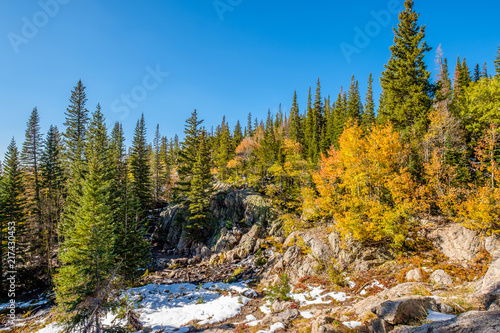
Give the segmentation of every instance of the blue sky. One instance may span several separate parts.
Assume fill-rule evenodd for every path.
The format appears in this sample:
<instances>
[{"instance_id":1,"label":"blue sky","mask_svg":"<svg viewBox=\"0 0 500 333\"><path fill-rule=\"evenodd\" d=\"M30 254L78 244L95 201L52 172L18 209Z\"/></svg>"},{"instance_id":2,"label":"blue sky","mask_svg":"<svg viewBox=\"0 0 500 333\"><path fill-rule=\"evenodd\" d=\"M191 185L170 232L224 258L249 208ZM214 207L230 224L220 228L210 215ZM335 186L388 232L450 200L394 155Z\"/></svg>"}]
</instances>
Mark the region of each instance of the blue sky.
<instances>
[{"instance_id":1,"label":"blue sky","mask_svg":"<svg viewBox=\"0 0 500 333\"><path fill-rule=\"evenodd\" d=\"M217 0L154 0L141 2L126 0L58 0L24 1L0 0L0 155L2 159L10 139L15 136L19 147L23 142L26 123L33 107L38 106L43 133L52 123L63 130L64 114L72 88L80 78L87 87L88 107L91 112L100 102L109 128L116 121L122 121L129 143L137 120L144 112L150 141L158 122L162 134L171 137L175 134L182 134L184 122L195 107L207 127L216 126L225 114L232 127L239 118L245 125L248 112L262 119L269 108L275 112L280 104L289 112L294 89L298 92L301 111L305 108L308 86L315 86L317 78L321 78L323 95L337 96L341 86L348 87L352 73L360 82L361 93L365 93L367 79L370 72L374 74L376 96L380 91L378 78L390 55L389 48L393 39L392 26L397 25L397 17L388 10L403 5L397 0L344 2L320 0L301 1ZM440 43L453 68L457 56L466 57L470 67L487 62L490 74L494 71L493 62L500 39L498 21L499 1L470 2L445 0L437 2L416 0L415 7L421 14L420 23L427 26L427 41L434 48L426 59L429 69L434 70L435 50ZM346 57L340 45L356 47L358 52ZM370 32L365 40L356 40L357 30ZM372 13L386 12L379 24Z\"/></svg>"}]
</instances>

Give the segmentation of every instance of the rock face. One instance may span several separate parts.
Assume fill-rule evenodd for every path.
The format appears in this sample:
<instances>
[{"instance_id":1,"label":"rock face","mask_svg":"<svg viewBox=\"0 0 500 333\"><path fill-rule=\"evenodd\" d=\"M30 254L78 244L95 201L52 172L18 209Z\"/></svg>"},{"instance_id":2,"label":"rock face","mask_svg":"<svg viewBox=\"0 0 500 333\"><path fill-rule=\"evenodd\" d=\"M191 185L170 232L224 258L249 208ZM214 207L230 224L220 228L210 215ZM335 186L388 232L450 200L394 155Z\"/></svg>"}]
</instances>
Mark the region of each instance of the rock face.
<instances>
[{"instance_id":1,"label":"rock face","mask_svg":"<svg viewBox=\"0 0 500 333\"><path fill-rule=\"evenodd\" d=\"M229 188L218 192L212 199L210 204L210 208L214 218L218 221L216 227L212 230L207 230L205 235L207 240L205 245L208 245L210 251L217 252L228 251L235 247L239 242L244 233L242 229L248 230L249 227L259 224L259 228L266 227L271 216L271 208L267 201L263 197L249 189L233 189ZM185 250L194 252L199 245L192 244L186 237L179 217L184 207L181 205L170 205L160 214L159 227L157 233L157 240L164 245L164 249L175 248L179 251ZM244 235L244 245L241 250L251 252L255 245L255 238L263 229L252 230L252 235ZM205 257L209 254L205 249L204 254L198 253L198 255ZM241 257L243 252L236 254Z\"/></svg>"},{"instance_id":2,"label":"rock face","mask_svg":"<svg viewBox=\"0 0 500 333\"><path fill-rule=\"evenodd\" d=\"M430 323L425 324L419 327L403 327L397 328L392 332L397 333L447 333L451 332L462 333L493 333L500 332L500 310L495 311L482 312L478 311L473 311L465 313L454 319L446 321Z\"/></svg>"},{"instance_id":3,"label":"rock face","mask_svg":"<svg viewBox=\"0 0 500 333\"><path fill-rule=\"evenodd\" d=\"M478 232L466 228L459 224L450 224L443 227L440 227L431 232L427 237L432 241L433 245L451 259L460 261L473 260L482 248L491 254L500 249L500 240L496 237L491 237L481 238Z\"/></svg>"}]
</instances>

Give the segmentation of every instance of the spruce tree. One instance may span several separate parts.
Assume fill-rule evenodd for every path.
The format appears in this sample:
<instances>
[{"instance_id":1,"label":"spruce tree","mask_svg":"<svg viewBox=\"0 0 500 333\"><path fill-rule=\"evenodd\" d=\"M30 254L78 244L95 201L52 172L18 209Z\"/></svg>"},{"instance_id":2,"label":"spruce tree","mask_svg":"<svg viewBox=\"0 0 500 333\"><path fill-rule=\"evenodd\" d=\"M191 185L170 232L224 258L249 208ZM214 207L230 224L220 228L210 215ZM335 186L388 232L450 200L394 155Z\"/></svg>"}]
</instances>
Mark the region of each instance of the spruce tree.
<instances>
[{"instance_id":1,"label":"spruce tree","mask_svg":"<svg viewBox=\"0 0 500 333\"><path fill-rule=\"evenodd\" d=\"M39 123L40 121L39 115L36 106L30 116L25 134L25 140L23 146L21 157L22 162L26 176L26 187L28 194L28 208L30 212L28 216L30 228L30 239L32 255L37 256L41 245L42 217L40 195L40 172L39 167L42 150L43 141Z\"/></svg>"},{"instance_id":2,"label":"spruce tree","mask_svg":"<svg viewBox=\"0 0 500 333\"><path fill-rule=\"evenodd\" d=\"M42 237L45 248L45 262L47 266L47 273L51 278L53 273L52 264L52 253L57 243L57 230L61 217L65 192L65 187L64 170L62 164L62 154L61 136L56 126L50 126L44 144L44 149L40 161L41 187L41 205L43 212L43 230Z\"/></svg>"},{"instance_id":3,"label":"spruce tree","mask_svg":"<svg viewBox=\"0 0 500 333\"><path fill-rule=\"evenodd\" d=\"M497 75L495 76L500 78L500 46L499 44L496 57L494 61L496 74Z\"/></svg>"},{"instance_id":4,"label":"spruce tree","mask_svg":"<svg viewBox=\"0 0 500 333\"><path fill-rule=\"evenodd\" d=\"M348 120L353 120L358 122L361 120L362 112L362 104L360 95L359 91L358 82L352 74L350 87L348 93L348 105L347 114Z\"/></svg>"},{"instance_id":5,"label":"spruce tree","mask_svg":"<svg viewBox=\"0 0 500 333\"><path fill-rule=\"evenodd\" d=\"M297 95L296 90L294 93L292 105L290 112L290 118L289 116L290 121L289 138L297 142L302 143L303 134L302 131L303 130L301 120L298 103L297 100Z\"/></svg>"},{"instance_id":6,"label":"spruce tree","mask_svg":"<svg viewBox=\"0 0 500 333\"><path fill-rule=\"evenodd\" d=\"M9 271L16 271L25 261L25 252L27 247L26 238L26 228L25 224L26 218L26 208L25 185L22 168L20 161L20 155L13 137L5 154L5 158L3 164L3 170L0 185L0 237L0 275L2 278L0 290L4 291L4 272ZM9 235L7 231L15 227L14 237L16 245L15 253L16 261L16 266L14 267L7 261L8 239Z\"/></svg>"},{"instance_id":7,"label":"spruce tree","mask_svg":"<svg viewBox=\"0 0 500 333\"><path fill-rule=\"evenodd\" d=\"M129 162L129 172L131 179L131 188L138 200L140 209L140 221L147 217L152 204L151 185L152 187L148 153L148 147L146 139L146 127L143 114L142 113L140 120L137 121L130 153Z\"/></svg>"},{"instance_id":8,"label":"spruce tree","mask_svg":"<svg viewBox=\"0 0 500 333\"><path fill-rule=\"evenodd\" d=\"M440 102L441 101L450 100L452 93L451 81L449 77L448 63L446 58L443 60L438 58L439 67L440 65L440 70L438 76L438 88L435 95L436 101Z\"/></svg>"},{"instance_id":9,"label":"spruce tree","mask_svg":"<svg viewBox=\"0 0 500 333\"><path fill-rule=\"evenodd\" d=\"M95 297L105 288L105 284L114 268L115 264L114 248L115 238L115 230L113 218L113 196L112 189L113 176L111 158L103 115L98 107L93 117L86 134L87 140L84 149L85 157L87 161L85 177L80 180L82 183L80 196L74 199L80 203L73 220L74 226L68 230L66 237L59 250L59 257L62 265L55 279L57 300L59 305L68 312L75 310L78 305L78 315L74 320L80 323L88 321L95 306L95 302L84 302L91 296Z\"/></svg>"},{"instance_id":10,"label":"spruce tree","mask_svg":"<svg viewBox=\"0 0 500 333\"><path fill-rule=\"evenodd\" d=\"M235 128L233 134L233 150L240 144L243 139L243 135L241 127L239 120L238 120L235 126Z\"/></svg>"},{"instance_id":11,"label":"spruce tree","mask_svg":"<svg viewBox=\"0 0 500 333\"><path fill-rule=\"evenodd\" d=\"M116 258L123 259L118 274L126 280L132 280L138 277L149 259L150 251L150 245L146 238L146 220L141 220L141 210L140 203L135 191L131 187L131 183L127 177L128 169L125 152L125 140L122 126L120 123L116 123L112 131L110 145L111 165L113 174L112 191L113 201L114 231L116 238L114 251Z\"/></svg>"},{"instance_id":12,"label":"spruce tree","mask_svg":"<svg viewBox=\"0 0 500 333\"><path fill-rule=\"evenodd\" d=\"M159 128L159 124L157 124L153 141L152 161L151 166L152 166L153 184L153 199L155 207L160 206L160 199L162 195L161 191L162 187L162 183L161 176L163 175L162 164L160 158L161 140L161 136Z\"/></svg>"},{"instance_id":13,"label":"spruce tree","mask_svg":"<svg viewBox=\"0 0 500 333\"><path fill-rule=\"evenodd\" d=\"M184 140L179 151L178 162L178 170L179 180L176 185L176 194L181 201L186 199L182 197L186 196L190 189L191 180L193 167L196 161L197 151L199 144L200 130L199 126L203 121L198 119L197 111L195 109L186 121L184 132L185 136Z\"/></svg>"},{"instance_id":14,"label":"spruce tree","mask_svg":"<svg viewBox=\"0 0 500 333\"><path fill-rule=\"evenodd\" d=\"M423 135L428 123L428 114L432 105L433 87L429 79L431 74L426 68L424 61L425 53L431 50L425 41L425 26L418 26L419 15L414 10L414 1L406 0L404 4L405 8L399 15L399 22L395 32L394 44L390 47L391 57L382 74L381 81L383 92L380 108L380 116L382 121L391 121L397 130L413 133L418 136Z\"/></svg>"},{"instance_id":15,"label":"spruce tree","mask_svg":"<svg viewBox=\"0 0 500 333\"><path fill-rule=\"evenodd\" d=\"M247 119L247 126L245 127L245 131L244 135L245 137L249 137L253 136L254 130L252 127L252 115L253 114L249 113Z\"/></svg>"},{"instance_id":16,"label":"spruce tree","mask_svg":"<svg viewBox=\"0 0 500 333\"><path fill-rule=\"evenodd\" d=\"M85 89L80 79L72 92L70 99L70 103L65 113L66 119L64 126L66 126L66 130L64 134L65 154L66 159L70 164L74 161L80 161L83 157L83 151L85 140L86 127L89 120L88 115L88 111L86 108L87 99Z\"/></svg>"},{"instance_id":17,"label":"spruce tree","mask_svg":"<svg viewBox=\"0 0 500 333\"><path fill-rule=\"evenodd\" d=\"M375 108L373 96L373 81L372 74L370 73L368 81L368 87L366 96L365 101L365 106L362 119L363 128L366 130L369 129L374 122L375 120L375 114L374 110Z\"/></svg>"},{"instance_id":18,"label":"spruce tree","mask_svg":"<svg viewBox=\"0 0 500 333\"><path fill-rule=\"evenodd\" d=\"M192 170L192 175L190 183L190 190L188 196L189 208L188 206L189 214L185 227L188 233L193 240L201 240L203 235L203 231L208 225L210 215L209 210L211 194L213 190L213 183L212 176L210 172L210 159L206 134L203 129L199 135L195 161Z\"/></svg>"},{"instance_id":19,"label":"spruce tree","mask_svg":"<svg viewBox=\"0 0 500 333\"><path fill-rule=\"evenodd\" d=\"M478 82L481 78L481 73L479 64L476 64L474 71L473 80L474 82Z\"/></svg>"},{"instance_id":20,"label":"spruce tree","mask_svg":"<svg viewBox=\"0 0 500 333\"><path fill-rule=\"evenodd\" d=\"M488 78L487 63L486 61L483 65L481 74L481 78Z\"/></svg>"}]
</instances>

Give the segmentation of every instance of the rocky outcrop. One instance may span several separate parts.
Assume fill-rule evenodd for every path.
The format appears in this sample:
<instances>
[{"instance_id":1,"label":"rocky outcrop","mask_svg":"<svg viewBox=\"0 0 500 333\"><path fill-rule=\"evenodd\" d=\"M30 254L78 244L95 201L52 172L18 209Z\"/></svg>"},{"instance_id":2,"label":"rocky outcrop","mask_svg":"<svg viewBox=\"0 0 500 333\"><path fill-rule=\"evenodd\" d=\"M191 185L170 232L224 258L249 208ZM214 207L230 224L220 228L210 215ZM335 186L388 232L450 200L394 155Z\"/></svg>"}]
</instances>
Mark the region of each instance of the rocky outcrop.
<instances>
[{"instance_id":1,"label":"rocky outcrop","mask_svg":"<svg viewBox=\"0 0 500 333\"><path fill-rule=\"evenodd\" d=\"M490 265L484 277L478 281L475 285L476 291L476 295L482 298L483 304L486 308L488 308L495 303L499 305L500 301L500 249L494 253L494 254Z\"/></svg>"},{"instance_id":2,"label":"rocky outcrop","mask_svg":"<svg viewBox=\"0 0 500 333\"><path fill-rule=\"evenodd\" d=\"M250 254L255 246L254 237L258 236L267 225L271 217L271 207L265 198L248 188L242 189L224 188L214 195L210 204L210 209L216 222L211 229L206 229L204 235L207 246L211 252L219 253L233 249L240 241L245 232L250 228L252 233L243 238L244 244L237 256L241 257L245 249ZM200 244L194 244L190 241L182 227L182 214L185 207L181 205L169 205L161 214L155 234L156 240L167 250L175 248L178 253L186 251L192 254ZM256 224L260 225L257 231L251 228Z\"/></svg>"},{"instance_id":3,"label":"rocky outcrop","mask_svg":"<svg viewBox=\"0 0 500 333\"><path fill-rule=\"evenodd\" d=\"M500 332L500 310L496 311L489 311L487 312L473 311L465 313L454 319L439 322L427 323L419 327L408 327L408 326L396 328L393 332L396 333L462 333L493 333Z\"/></svg>"},{"instance_id":4,"label":"rocky outcrop","mask_svg":"<svg viewBox=\"0 0 500 333\"><path fill-rule=\"evenodd\" d=\"M500 249L500 240L496 237L482 237L478 232L466 228L459 224L448 224L448 225L435 228L426 237L431 240L435 248L439 249L444 254L452 260L463 261L470 261L474 259L482 248L491 254Z\"/></svg>"}]
</instances>

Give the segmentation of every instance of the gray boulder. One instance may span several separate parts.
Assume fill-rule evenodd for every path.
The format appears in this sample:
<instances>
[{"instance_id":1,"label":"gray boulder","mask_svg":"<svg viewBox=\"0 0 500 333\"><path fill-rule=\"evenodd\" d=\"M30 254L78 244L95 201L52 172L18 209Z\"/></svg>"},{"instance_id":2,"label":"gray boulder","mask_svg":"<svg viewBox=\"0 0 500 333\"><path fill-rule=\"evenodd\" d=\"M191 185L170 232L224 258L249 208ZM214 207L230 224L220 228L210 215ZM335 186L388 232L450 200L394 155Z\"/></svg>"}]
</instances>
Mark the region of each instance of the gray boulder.
<instances>
[{"instance_id":1,"label":"gray boulder","mask_svg":"<svg viewBox=\"0 0 500 333\"><path fill-rule=\"evenodd\" d=\"M430 280L431 282L441 286L449 286L453 285L453 281L450 275L445 272L445 271L440 269L433 272L430 276Z\"/></svg>"},{"instance_id":2,"label":"gray boulder","mask_svg":"<svg viewBox=\"0 0 500 333\"><path fill-rule=\"evenodd\" d=\"M421 320L427 317L427 309L435 311L439 311L439 308L434 298L429 297L417 296L411 296L388 301L384 302L372 309L372 312L376 314L378 318L392 325L405 324L415 320Z\"/></svg>"},{"instance_id":3,"label":"gray boulder","mask_svg":"<svg viewBox=\"0 0 500 333\"><path fill-rule=\"evenodd\" d=\"M496 333L500 332L500 310L495 311L490 311L486 312L476 311L467 312L454 319L439 322L427 323L419 327L410 327L406 326L397 328L392 332L397 333L447 333L451 332L462 333Z\"/></svg>"}]
</instances>

